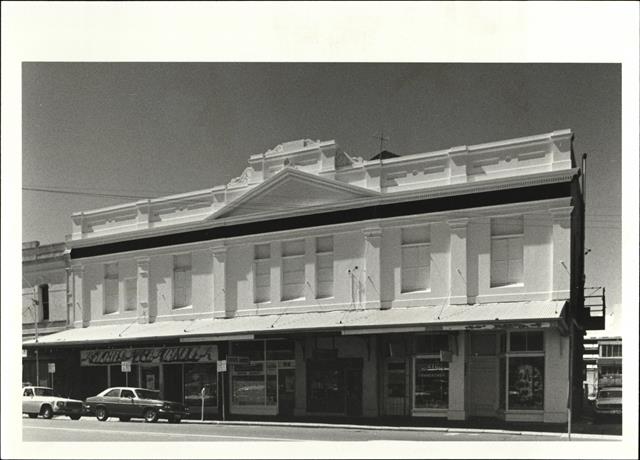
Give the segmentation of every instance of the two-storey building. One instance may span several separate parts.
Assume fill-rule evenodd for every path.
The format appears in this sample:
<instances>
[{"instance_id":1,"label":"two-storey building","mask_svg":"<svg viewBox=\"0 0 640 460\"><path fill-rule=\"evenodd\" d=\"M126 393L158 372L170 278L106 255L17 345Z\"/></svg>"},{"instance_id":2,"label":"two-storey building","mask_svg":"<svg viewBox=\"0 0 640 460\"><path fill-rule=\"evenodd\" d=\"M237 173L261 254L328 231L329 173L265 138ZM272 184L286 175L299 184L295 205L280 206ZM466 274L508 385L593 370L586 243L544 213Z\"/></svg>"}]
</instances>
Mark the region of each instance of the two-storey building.
<instances>
[{"instance_id":1,"label":"two-storey building","mask_svg":"<svg viewBox=\"0 0 640 460\"><path fill-rule=\"evenodd\" d=\"M37 241L29 241L22 244L22 335L23 341L35 341L47 335L65 330L68 324L68 280L69 253L64 242L60 243L42 245ZM49 370L49 364L62 364L65 360L51 350L47 348L42 350L34 349L23 349L23 382L28 382L35 385L43 385L50 386L55 383Z\"/></svg>"},{"instance_id":2,"label":"two-storey building","mask_svg":"<svg viewBox=\"0 0 640 460\"><path fill-rule=\"evenodd\" d=\"M564 130L541 135L409 155L380 155L369 161L349 155L333 141L294 140L250 157L244 173L224 186L78 213L72 215L70 308L71 329L42 339L39 344L66 351L82 397L125 382L160 390L164 398L185 401L197 415L200 410L200 391L205 388L205 413L219 415L223 404L230 416L370 416L441 417L458 420L481 415L516 421L566 422L572 365L578 401L581 387L581 328L587 321L583 307L583 206L579 176L572 150L572 131ZM122 373L121 361L131 362L131 372ZM216 362L225 360L226 371L218 373Z\"/></svg>"}]
</instances>

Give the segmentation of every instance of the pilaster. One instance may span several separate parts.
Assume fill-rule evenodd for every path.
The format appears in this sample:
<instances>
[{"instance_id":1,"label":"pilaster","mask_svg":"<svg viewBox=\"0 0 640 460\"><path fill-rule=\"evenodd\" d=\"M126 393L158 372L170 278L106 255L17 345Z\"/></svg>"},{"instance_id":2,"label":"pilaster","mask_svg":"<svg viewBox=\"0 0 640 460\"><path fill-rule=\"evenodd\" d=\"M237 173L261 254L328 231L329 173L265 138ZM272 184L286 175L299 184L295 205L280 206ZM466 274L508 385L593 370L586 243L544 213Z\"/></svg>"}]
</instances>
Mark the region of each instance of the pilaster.
<instances>
[{"instance_id":1,"label":"pilaster","mask_svg":"<svg viewBox=\"0 0 640 460\"><path fill-rule=\"evenodd\" d=\"M364 292L364 302L365 308L382 308L381 301L381 255L382 228L377 227L363 229L365 244L365 256L364 260L365 278L364 283L365 287Z\"/></svg>"},{"instance_id":2,"label":"pilaster","mask_svg":"<svg viewBox=\"0 0 640 460\"><path fill-rule=\"evenodd\" d=\"M553 250L552 265L552 299L569 299L570 287L571 253L570 245L571 237L571 214L573 209L572 205L567 207L555 208L548 209L552 219L553 230L552 233L552 244Z\"/></svg>"},{"instance_id":3,"label":"pilaster","mask_svg":"<svg viewBox=\"0 0 640 460\"><path fill-rule=\"evenodd\" d=\"M89 307L84 304L84 298L83 294L84 285L83 281L84 273L84 266L80 265L75 265L71 267L72 279L72 292L73 326L76 327L83 327L89 325L91 313Z\"/></svg>"},{"instance_id":4,"label":"pilaster","mask_svg":"<svg viewBox=\"0 0 640 460\"><path fill-rule=\"evenodd\" d=\"M222 318L227 317L226 304L226 263L227 247L223 246L217 246L211 249L213 260L213 310L215 318Z\"/></svg>"},{"instance_id":5,"label":"pilaster","mask_svg":"<svg viewBox=\"0 0 640 460\"><path fill-rule=\"evenodd\" d=\"M145 324L151 322L149 304L149 257L136 257L137 279L137 310L138 322L141 324Z\"/></svg>"},{"instance_id":6,"label":"pilaster","mask_svg":"<svg viewBox=\"0 0 640 460\"><path fill-rule=\"evenodd\" d=\"M447 221L450 229L450 282L451 289L450 296L450 303L454 304L467 303L467 230L469 218L458 218L456 219L451 219Z\"/></svg>"}]
</instances>

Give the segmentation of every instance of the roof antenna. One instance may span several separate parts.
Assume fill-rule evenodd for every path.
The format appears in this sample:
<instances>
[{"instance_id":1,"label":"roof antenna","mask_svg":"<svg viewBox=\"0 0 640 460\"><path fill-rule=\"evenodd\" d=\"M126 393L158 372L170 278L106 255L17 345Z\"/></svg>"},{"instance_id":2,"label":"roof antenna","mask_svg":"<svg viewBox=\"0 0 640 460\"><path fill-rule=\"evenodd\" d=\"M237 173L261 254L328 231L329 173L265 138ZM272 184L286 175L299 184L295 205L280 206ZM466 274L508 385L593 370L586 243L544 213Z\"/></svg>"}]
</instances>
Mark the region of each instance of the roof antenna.
<instances>
[{"instance_id":1,"label":"roof antenna","mask_svg":"<svg viewBox=\"0 0 640 460\"><path fill-rule=\"evenodd\" d=\"M385 141L389 141L389 137L385 137L383 128L381 128L381 131L379 136L378 134L371 136L374 138L378 139L380 142L380 152L384 151L383 150L384 144ZM382 162L382 157L381 160Z\"/></svg>"}]
</instances>

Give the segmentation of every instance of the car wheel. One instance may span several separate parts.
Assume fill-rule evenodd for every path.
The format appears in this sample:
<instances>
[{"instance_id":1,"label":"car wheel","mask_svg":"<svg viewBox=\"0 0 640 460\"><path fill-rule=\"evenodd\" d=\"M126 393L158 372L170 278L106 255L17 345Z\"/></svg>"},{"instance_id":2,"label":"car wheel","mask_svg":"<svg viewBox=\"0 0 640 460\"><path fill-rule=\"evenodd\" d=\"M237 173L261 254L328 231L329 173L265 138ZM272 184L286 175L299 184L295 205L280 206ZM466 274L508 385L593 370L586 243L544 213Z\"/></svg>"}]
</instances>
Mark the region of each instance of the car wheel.
<instances>
[{"instance_id":1,"label":"car wheel","mask_svg":"<svg viewBox=\"0 0 640 460\"><path fill-rule=\"evenodd\" d=\"M71 420L78 420L82 417L79 415L71 415L69 416Z\"/></svg>"},{"instance_id":2,"label":"car wheel","mask_svg":"<svg viewBox=\"0 0 640 460\"><path fill-rule=\"evenodd\" d=\"M53 416L53 411L51 407L52 406L46 405L44 406L43 406L41 410L43 418L47 419L51 419Z\"/></svg>"},{"instance_id":3,"label":"car wheel","mask_svg":"<svg viewBox=\"0 0 640 460\"><path fill-rule=\"evenodd\" d=\"M102 407L98 407L96 410L96 418L100 421L106 421L108 418L106 408Z\"/></svg>"},{"instance_id":4,"label":"car wheel","mask_svg":"<svg viewBox=\"0 0 640 460\"><path fill-rule=\"evenodd\" d=\"M146 422L156 422L158 419L158 412L155 408L150 408L146 410L144 414L144 418Z\"/></svg>"},{"instance_id":5,"label":"car wheel","mask_svg":"<svg viewBox=\"0 0 640 460\"><path fill-rule=\"evenodd\" d=\"M119 420L122 422L126 422L130 421L130 417L119 417Z\"/></svg>"},{"instance_id":6,"label":"car wheel","mask_svg":"<svg viewBox=\"0 0 640 460\"><path fill-rule=\"evenodd\" d=\"M175 417L173 417L169 418L169 423L180 423L181 419L181 417L177 416Z\"/></svg>"},{"instance_id":7,"label":"car wheel","mask_svg":"<svg viewBox=\"0 0 640 460\"><path fill-rule=\"evenodd\" d=\"M38 414L33 413L29 413L28 416L28 417L34 419L32 418L37 418Z\"/></svg>"}]
</instances>

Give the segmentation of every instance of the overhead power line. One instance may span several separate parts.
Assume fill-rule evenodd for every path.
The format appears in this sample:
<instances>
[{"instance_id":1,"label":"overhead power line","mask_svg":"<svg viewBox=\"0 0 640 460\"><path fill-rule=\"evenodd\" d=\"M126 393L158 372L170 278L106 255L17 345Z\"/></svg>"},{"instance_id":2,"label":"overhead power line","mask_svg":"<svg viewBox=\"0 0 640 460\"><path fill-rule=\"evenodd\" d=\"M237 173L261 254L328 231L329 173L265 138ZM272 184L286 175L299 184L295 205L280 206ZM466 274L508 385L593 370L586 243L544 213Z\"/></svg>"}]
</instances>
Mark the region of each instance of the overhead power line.
<instances>
[{"instance_id":1,"label":"overhead power line","mask_svg":"<svg viewBox=\"0 0 640 460\"><path fill-rule=\"evenodd\" d=\"M98 197L115 198L138 199L144 199L153 198L153 196L145 195L147 196L137 195L126 195L105 193L89 192L84 192L71 190L53 189L44 188L28 187L22 187L22 190L40 192L52 193L67 194Z\"/></svg>"}]
</instances>

